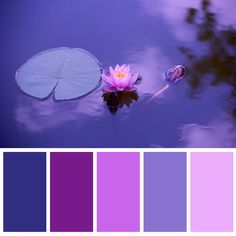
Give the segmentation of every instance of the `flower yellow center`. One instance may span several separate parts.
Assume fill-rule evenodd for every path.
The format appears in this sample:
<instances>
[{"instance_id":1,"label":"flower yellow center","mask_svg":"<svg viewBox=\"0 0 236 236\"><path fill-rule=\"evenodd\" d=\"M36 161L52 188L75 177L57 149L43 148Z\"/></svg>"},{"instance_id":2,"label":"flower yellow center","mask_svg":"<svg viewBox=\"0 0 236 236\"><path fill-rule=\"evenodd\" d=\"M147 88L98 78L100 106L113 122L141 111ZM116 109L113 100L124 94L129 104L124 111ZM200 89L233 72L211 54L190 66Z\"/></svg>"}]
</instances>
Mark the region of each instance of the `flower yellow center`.
<instances>
[{"instance_id":1,"label":"flower yellow center","mask_svg":"<svg viewBox=\"0 0 236 236\"><path fill-rule=\"evenodd\" d=\"M114 75L118 78L122 78L121 79L125 78L126 74L127 73L122 72L118 72Z\"/></svg>"}]
</instances>

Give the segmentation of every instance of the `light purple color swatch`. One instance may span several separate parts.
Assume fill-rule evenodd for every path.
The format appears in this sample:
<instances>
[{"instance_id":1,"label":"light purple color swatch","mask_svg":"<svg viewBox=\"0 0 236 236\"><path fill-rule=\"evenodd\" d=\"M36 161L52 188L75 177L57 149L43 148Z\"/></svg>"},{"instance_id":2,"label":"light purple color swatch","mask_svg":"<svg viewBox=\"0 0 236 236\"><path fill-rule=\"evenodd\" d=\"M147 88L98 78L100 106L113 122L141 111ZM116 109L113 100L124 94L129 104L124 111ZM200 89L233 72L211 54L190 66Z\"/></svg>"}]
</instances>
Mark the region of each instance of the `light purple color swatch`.
<instances>
[{"instance_id":1,"label":"light purple color swatch","mask_svg":"<svg viewBox=\"0 0 236 236\"><path fill-rule=\"evenodd\" d=\"M140 164L139 153L121 153L98 153L97 156L97 231L102 232L138 232L140 229Z\"/></svg>"},{"instance_id":2,"label":"light purple color swatch","mask_svg":"<svg viewBox=\"0 0 236 236\"><path fill-rule=\"evenodd\" d=\"M229 232L233 231L233 153L218 153L201 152L197 153L191 153L191 231L198 232Z\"/></svg>"}]
</instances>

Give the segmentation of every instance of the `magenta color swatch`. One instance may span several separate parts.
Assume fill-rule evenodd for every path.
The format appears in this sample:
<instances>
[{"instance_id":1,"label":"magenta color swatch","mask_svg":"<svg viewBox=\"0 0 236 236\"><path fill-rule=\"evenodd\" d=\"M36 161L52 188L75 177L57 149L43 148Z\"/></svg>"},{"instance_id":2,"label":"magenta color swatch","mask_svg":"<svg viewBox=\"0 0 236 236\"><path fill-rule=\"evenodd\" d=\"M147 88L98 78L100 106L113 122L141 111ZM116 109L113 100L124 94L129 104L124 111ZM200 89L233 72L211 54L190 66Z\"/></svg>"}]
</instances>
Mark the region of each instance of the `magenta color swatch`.
<instances>
[{"instance_id":1,"label":"magenta color swatch","mask_svg":"<svg viewBox=\"0 0 236 236\"><path fill-rule=\"evenodd\" d=\"M50 170L51 168L50 178L51 176L50 183L50 223L51 225L50 230L53 232L89 232L93 231L93 153L73 153L69 152L67 153L51 153Z\"/></svg>"},{"instance_id":2,"label":"magenta color swatch","mask_svg":"<svg viewBox=\"0 0 236 236\"><path fill-rule=\"evenodd\" d=\"M200 152L198 153L191 153L191 231L198 232L228 232L233 231L233 153L225 153L217 152L219 153Z\"/></svg>"},{"instance_id":3,"label":"magenta color swatch","mask_svg":"<svg viewBox=\"0 0 236 236\"><path fill-rule=\"evenodd\" d=\"M97 156L97 231L104 232L138 232L140 229L140 164L139 153L124 152L116 153L109 152L111 153L98 153Z\"/></svg>"}]
</instances>

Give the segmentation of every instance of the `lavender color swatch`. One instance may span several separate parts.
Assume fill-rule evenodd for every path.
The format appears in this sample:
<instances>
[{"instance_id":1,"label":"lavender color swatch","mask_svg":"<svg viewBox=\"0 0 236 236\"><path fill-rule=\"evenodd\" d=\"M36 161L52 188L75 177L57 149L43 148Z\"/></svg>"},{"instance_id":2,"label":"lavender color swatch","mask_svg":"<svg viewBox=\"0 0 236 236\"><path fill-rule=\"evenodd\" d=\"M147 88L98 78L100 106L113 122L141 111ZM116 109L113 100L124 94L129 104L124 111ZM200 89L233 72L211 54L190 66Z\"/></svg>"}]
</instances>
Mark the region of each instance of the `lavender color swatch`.
<instances>
[{"instance_id":1,"label":"lavender color swatch","mask_svg":"<svg viewBox=\"0 0 236 236\"><path fill-rule=\"evenodd\" d=\"M140 164L139 153L124 153L98 153L97 156L97 231L104 232L138 232L140 229Z\"/></svg>"},{"instance_id":2,"label":"lavender color swatch","mask_svg":"<svg viewBox=\"0 0 236 236\"><path fill-rule=\"evenodd\" d=\"M224 232L233 231L233 153L207 153L192 153L191 156L191 231L200 232Z\"/></svg>"},{"instance_id":3,"label":"lavender color swatch","mask_svg":"<svg viewBox=\"0 0 236 236\"><path fill-rule=\"evenodd\" d=\"M50 214L51 224L51 232L89 232L93 231L93 153L51 153L51 160L50 164L51 174L50 186L51 190Z\"/></svg>"},{"instance_id":4,"label":"lavender color swatch","mask_svg":"<svg viewBox=\"0 0 236 236\"><path fill-rule=\"evenodd\" d=\"M144 156L144 232L182 232L186 231L186 153L166 153L160 153L145 153Z\"/></svg>"}]
</instances>

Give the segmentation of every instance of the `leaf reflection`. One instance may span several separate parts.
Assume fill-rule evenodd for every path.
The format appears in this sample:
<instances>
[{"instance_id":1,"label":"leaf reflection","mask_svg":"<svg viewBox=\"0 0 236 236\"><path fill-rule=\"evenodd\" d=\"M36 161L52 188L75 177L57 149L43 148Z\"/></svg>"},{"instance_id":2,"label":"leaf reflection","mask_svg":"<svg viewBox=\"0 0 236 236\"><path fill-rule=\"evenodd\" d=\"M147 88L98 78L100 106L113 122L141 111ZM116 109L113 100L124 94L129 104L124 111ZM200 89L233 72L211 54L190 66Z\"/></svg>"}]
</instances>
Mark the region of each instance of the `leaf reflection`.
<instances>
[{"instance_id":1,"label":"leaf reflection","mask_svg":"<svg viewBox=\"0 0 236 236\"><path fill-rule=\"evenodd\" d=\"M130 107L133 101L137 101L139 98L138 94L135 92L114 92L110 93L104 93L102 96L104 101L105 101L108 108L110 112L114 115L117 113L118 109L119 109L125 106Z\"/></svg>"},{"instance_id":2,"label":"leaf reflection","mask_svg":"<svg viewBox=\"0 0 236 236\"><path fill-rule=\"evenodd\" d=\"M186 57L186 64L191 69L188 74L189 78L188 80L191 89L190 96L194 97L205 85L218 86L226 85L230 87L230 94L227 94L227 101L230 101L233 105L230 109L232 114L236 119L236 49L235 45L236 41L236 29L231 25L224 25L218 20L217 16L212 9L212 1L208 0L201 0L201 9L189 8L185 18L186 23L191 24L196 30L196 40L206 49L200 53L190 47L182 46L181 45L180 50Z\"/></svg>"}]
</instances>

